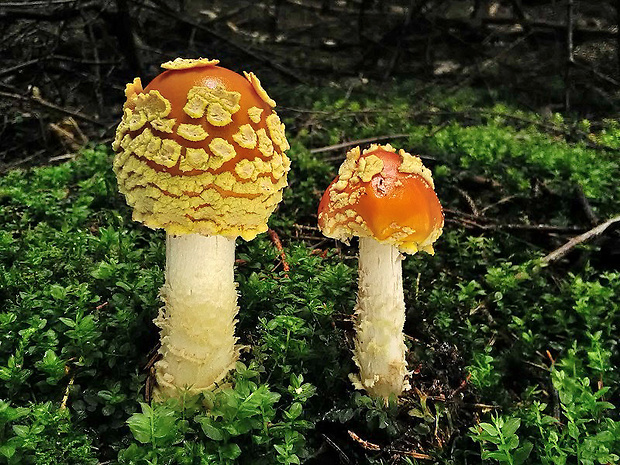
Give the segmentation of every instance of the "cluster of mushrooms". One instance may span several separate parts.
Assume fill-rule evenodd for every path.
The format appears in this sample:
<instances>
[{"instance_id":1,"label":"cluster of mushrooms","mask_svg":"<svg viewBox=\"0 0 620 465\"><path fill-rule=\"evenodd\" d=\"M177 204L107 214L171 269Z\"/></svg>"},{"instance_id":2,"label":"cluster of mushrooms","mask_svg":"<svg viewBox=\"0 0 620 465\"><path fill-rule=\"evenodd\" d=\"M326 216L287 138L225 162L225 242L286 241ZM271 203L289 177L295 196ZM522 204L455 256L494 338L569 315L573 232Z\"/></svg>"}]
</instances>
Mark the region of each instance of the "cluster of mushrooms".
<instances>
[{"instance_id":1,"label":"cluster of mushrooms","mask_svg":"<svg viewBox=\"0 0 620 465\"><path fill-rule=\"evenodd\" d=\"M218 66L218 60L179 58L161 65L165 70L143 89L139 77L127 85L123 116L114 141L114 168L120 190L133 210L133 218L151 228L164 228L167 234L165 280L161 295L164 305L155 321L161 332L160 358L156 363L156 398L175 397L182 389L197 393L214 388L234 366L239 356L235 327L238 308L234 270L236 237L250 240L267 229L267 221L281 200L291 163L285 153L289 147L282 123L274 109L275 105L253 73L239 74ZM389 146L374 145L363 151L356 147L348 152L335 180L327 189L319 205L318 224L324 235L347 242L354 236L359 237L359 287L355 316L355 337L354 360L360 372L350 376L355 386L376 397L398 396L408 388L403 329L405 317L401 253L413 254L420 250L433 254L432 243L442 234L443 212L436 196L431 173L416 156Z\"/></svg>"}]
</instances>

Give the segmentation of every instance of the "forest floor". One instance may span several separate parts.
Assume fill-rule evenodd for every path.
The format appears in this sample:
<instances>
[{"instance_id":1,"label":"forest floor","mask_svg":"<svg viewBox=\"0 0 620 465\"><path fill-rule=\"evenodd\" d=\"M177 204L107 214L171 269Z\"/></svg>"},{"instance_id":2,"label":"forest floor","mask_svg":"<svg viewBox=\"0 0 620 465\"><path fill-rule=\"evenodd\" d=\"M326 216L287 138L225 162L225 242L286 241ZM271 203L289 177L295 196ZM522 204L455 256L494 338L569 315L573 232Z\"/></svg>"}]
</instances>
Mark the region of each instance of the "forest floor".
<instances>
[{"instance_id":1,"label":"forest floor","mask_svg":"<svg viewBox=\"0 0 620 465\"><path fill-rule=\"evenodd\" d=\"M120 11L97 1L68 7L61 1L52 8L0 6L0 21L12 21L0 46L6 68L0 70L0 107L3 111L0 200L0 463L72 464L339 463L490 463L619 463L620 350L617 338L620 323L620 132L612 12L581 2L575 18L575 57L567 79L560 21L551 11L526 11L533 20L519 30L499 13L485 22L439 8L409 19L400 8L354 15L349 1L327 12L316 9L321 2L278 2L281 11L249 1L228 9L216 1L207 12L190 2L184 10L157 1L130 7L134 23L122 26ZM277 102L291 144L289 186L270 223L283 248L265 234L250 242L238 241L236 276L240 293L237 335L248 345L227 389L179 404L148 405L150 371L159 335L152 321L161 305L158 293L163 281L164 233L135 224L115 181L109 144L119 121L125 83L139 74L145 83L159 72L158 64L178 55L215 57L234 70L254 70ZM413 389L387 406L355 391L349 380L357 270L357 244L346 245L324 238L317 229L317 204L350 147L387 142L421 156L433 174L447 222L433 256L419 253L404 260L408 361ZM129 27L137 53L115 46ZM289 22L291 8L306 15Z\"/></svg>"},{"instance_id":2,"label":"forest floor","mask_svg":"<svg viewBox=\"0 0 620 465\"><path fill-rule=\"evenodd\" d=\"M568 124L557 112L549 118L500 102L487 91L432 89L411 80L390 88L362 85L343 95L341 89L302 88L281 93L295 117L284 119L290 132L292 166L284 200L269 223L284 244L281 252L267 235L238 244L239 320L237 333L249 347L231 380L233 387L206 397L209 411L187 398L183 405L144 405L157 330L151 321L157 315L164 257L164 234L136 224L116 188L109 149L102 145L80 151L72 160L48 167L9 171L0 180L2 340L0 347L1 453L8 463L279 463L427 463L477 463L481 458L509 463L551 463L566 459L589 463L616 463L620 442L620 423L612 407L620 402L617 333L620 318L618 256L620 126L610 119L594 131L586 120ZM412 390L388 407L355 391L349 380L356 281L356 244L347 246L322 237L316 226L317 203L343 158L346 145L376 137L419 154L432 171L447 221L434 256L420 253L405 260L406 328ZM416 94L423 103L411 106L409 96Z\"/></svg>"}]
</instances>

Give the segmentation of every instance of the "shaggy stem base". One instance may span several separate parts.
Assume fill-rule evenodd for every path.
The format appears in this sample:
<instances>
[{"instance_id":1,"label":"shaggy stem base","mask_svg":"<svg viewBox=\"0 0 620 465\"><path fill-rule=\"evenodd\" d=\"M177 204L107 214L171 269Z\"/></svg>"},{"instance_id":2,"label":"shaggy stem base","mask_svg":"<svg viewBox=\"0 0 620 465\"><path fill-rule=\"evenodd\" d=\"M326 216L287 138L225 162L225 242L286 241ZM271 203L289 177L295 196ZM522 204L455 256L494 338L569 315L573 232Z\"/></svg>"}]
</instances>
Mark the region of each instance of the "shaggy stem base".
<instances>
[{"instance_id":1,"label":"shaggy stem base","mask_svg":"<svg viewBox=\"0 0 620 465\"><path fill-rule=\"evenodd\" d=\"M238 310L236 285L234 279L235 241L221 236L204 236L196 234L178 236L167 235L165 283L160 292L165 304L155 322L160 329L161 346L160 351L162 358L156 363L157 397L177 396L178 389L188 388L196 392L210 389L228 373L239 357L234 332Z\"/></svg>"},{"instance_id":2,"label":"shaggy stem base","mask_svg":"<svg viewBox=\"0 0 620 465\"><path fill-rule=\"evenodd\" d=\"M392 394L398 395L409 387L406 378L405 345L403 331L405 316L404 294L402 284L402 258L397 248L391 245L380 243L370 238L360 238L359 255L359 288L355 316L356 338L354 352L354 359L361 373L352 377L356 388L365 389L371 396L387 398Z\"/></svg>"}]
</instances>

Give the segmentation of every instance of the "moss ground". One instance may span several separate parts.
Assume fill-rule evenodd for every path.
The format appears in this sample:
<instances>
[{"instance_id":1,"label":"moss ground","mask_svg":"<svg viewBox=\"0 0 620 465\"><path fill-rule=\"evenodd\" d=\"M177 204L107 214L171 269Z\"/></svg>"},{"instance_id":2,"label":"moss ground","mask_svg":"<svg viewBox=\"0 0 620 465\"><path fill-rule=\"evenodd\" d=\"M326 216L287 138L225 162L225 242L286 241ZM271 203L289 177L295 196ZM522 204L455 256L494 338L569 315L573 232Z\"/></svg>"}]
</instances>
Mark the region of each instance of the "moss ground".
<instances>
[{"instance_id":1,"label":"moss ground","mask_svg":"<svg viewBox=\"0 0 620 465\"><path fill-rule=\"evenodd\" d=\"M602 221L620 213L620 126L614 122L573 121L560 115L541 116L498 101L499 96L472 90L428 89L407 81L387 90L369 86L340 89L283 89L280 97L291 144L292 169L284 201L269 223L282 240L290 270L285 277L279 253L267 235L238 246L239 317L238 336L249 347L226 388L202 398L150 406L144 402L157 332L151 321L159 308L158 291L163 282L164 235L131 222L130 211L117 191L107 147L87 148L72 162L4 174L0 185L0 463L70 464L105 463L139 464L284 463L481 463L618 463L620 423L613 407L619 403L620 239L613 229L550 265L541 260L547 253L592 227L594 216ZM342 159L346 149L313 151L308 148L385 135L393 145L421 155L433 172L438 193L446 211L446 227L433 256L422 254L407 258L404 265L411 392L386 406L354 391L347 377L354 367L349 356L356 282L356 243L347 246L322 238L316 227L316 206Z\"/></svg>"}]
</instances>

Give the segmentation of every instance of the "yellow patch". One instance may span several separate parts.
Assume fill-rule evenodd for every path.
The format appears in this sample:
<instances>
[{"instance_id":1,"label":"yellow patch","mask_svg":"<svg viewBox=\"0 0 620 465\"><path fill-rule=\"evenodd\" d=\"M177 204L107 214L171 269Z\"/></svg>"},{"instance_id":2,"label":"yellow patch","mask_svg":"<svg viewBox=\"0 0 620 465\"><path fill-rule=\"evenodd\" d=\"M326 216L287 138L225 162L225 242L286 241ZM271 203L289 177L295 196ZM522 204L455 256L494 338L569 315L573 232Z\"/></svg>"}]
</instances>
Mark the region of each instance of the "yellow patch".
<instances>
[{"instance_id":1,"label":"yellow patch","mask_svg":"<svg viewBox=\"0 0 620 465\"><path fill-rule=\"evenodd\" d=\"M332 189L337 190L335 191L340 191L344 190L347 186L347 181L342 179L340 179L335 183L333 184Z\"/></svg>"},{"instance_id":2,"label":"yellow patch","mask_svg":"<svg viewBox=\"0 0 620 465\"><path fill-rule=\"evenodd\" d=\"M290 147L285 135L285 126L281 121L277 114L273 113L267 117L266 122L272 139L275 144L278 145L281 151L287 151Z\"/></svg>"},{"instance_id":3,"label":"yellow patch","mask_svg":"<svg viewBox=\"0 0 620 465\"><path fill-rule=\"evenodd\" d=\"M209 155L204 149L200 148L185 148L185 157L181 160L179 168L184 171L190 171L195 169L204 170L208 169L209 165Z\"/></svg>"},{"instance_id":4,"label":"yellow patch","mask_svg":"<svg viewBox=\"0 0 620 465\"><path fill-rule=\"evenodd\" d=\"M141 157L143 156L147 145L153 136L153 134L149 128L146 128L143 132L139 134L133 139L129 143L126 149Z\"/></svg>"},{"instance_id":5,"label":"yellow patch","mask_svg":"<svg viewBox=\"0 0 620 465\"><path fill-rule=\"evenodd\" d=\"M250 107L248 110L248 115L251 121L257 124L260 123L261 119L261 115L263 111L263 109L256 107Z\"/></svg>"},{"instance_id":6,"label":"yellow patch","mask_svg":"<svg viewBox=\"0 0 620 465\"><path fill-rule=\"evenodd\" d=\"M375 155L369 155L369 156L360 158L358 168L358 175L363 182L370 182L373 176L381 172L384 166L383 162L380 158Z\"/></svg>"},{"instance_id":7,"label":"yellow patch","mask_svg":"<svg viewBox=\"0 0 620 465\"><path fill-rule=\"evenodd\" d=\"M193 118L201 118L204 114L204 112L209 103L206 99L199 95L194 95L189 97L183 109L186 114Z\"/></svg>"},{"instance_id":8,"label":"yellow patch","mask_svg":"<svg viewBox=\"0 0 620 465\"><path fill-rule=\"evenodd\" d=\"M271 139L267 135L266 130L262 128L258 130L257 129L256 133L258 137L258 147L260 152L266 157L272 157L274 150L273 145Z\"/></svg>"},{"instance_id":9,"label":"yellow patch","mask_svg":"<svg viewBox=\"0 0 620 465\"><path fill-rule=\"evenodd\" d=\"M173 128L176 123L176 119L172 118L173 119L162 118L158 118L151 121L150 123L153 128L154 129L161 132L173 133Z\"/></svg>"},{"instance_id":10,"label":"yellow patch","mask_svg":"<svg viewBox=\"0 0 620 465\"><path fill-rule=\"evenodd\" d=\"M254 174L256 170L254 163L246 159L244 159L237 163L235 167L235 171L239 176L240 178L245 179L251 179Z\"/></svg>"},{"instance_id":11,"label":"yellow patch","mask_svg":"<svg viewBox=\"0 0 620 465\"><path fill-rule=\"evenodd\" d=\"M143 92L143 88L139 77L135 77L132 83L126 84L125 93L126 99L127 99L124 105L124 109L128 104L133 103L133 102L137 95Z\"/></svg>"},{"instance_id":12,"label":"yellow patch","mask_svg":"<svg viewBox=\"0 0 620 465\"><path fill-rule=\"evenodd\" d=\"M240 126L238 132L232 136L233 140L238 143L241 147L249 149L255 149L257 142L257 135L256 133L250 124L245 124Z\"/></svg>"},{"instance_id":13,"label":"yellow patch","mask_svg":"<svg viewBox=\"0 0 620 465\"><path fill-rule=\"evenodd\" d=\"M232 91L227 91L223 85L219 84L214 88L205 88L209 90L209 96L208 100L219 103L228 111L231 113L236 113L240 108L239 103L242 95L238 92Z\"/></svg>"},{"instance_id":14,"label":"yellow patch","mask_svg":"<svg viewBox=\"0 0 620 465\"><path fill-rule=\"evenodd\" d=\"M193 118L200 118L207 112L207 120L215 126L224 126L228 124L232 121L232 115L240 109L239 103L241 96L240 92L228 91L223 85L219 84L214 88L199 86L194 86L188 93L186 105L184 107L184 112Z\"/></svg>"},{"instance_id":15,"label":"yellow patch","mask_svg":"<svg viewBox=\"0 0 620 465\"><path fill-rule=\"evenodd\" d=\"M225 190L232 190L232 187L237 181L233 174L229 170L216 176L214 180L214 184L219 187Z\"/></svg>"},{"instance_id":16,"label":"yellow patch","mask_svg":"<svg viewBox=\"0 0 620 465\"><path fill-rule=\"evenodd\" d=\"M398 169L399 172L411 174L417 174L423 178L433 189L434 187L434 183L432 177L431 171L424 166L420 158L416 156L410 154L401 149L398 154L401 156L401 163Z\"/></svg>"},{"instance_id":17,"label":"yellow patch","mask_svg":"<svg viewBox=\"0 0 620 465\"><path fill-rule=\"evenodd\" d=\"M189 59L181 58L176 58L175 60L166 62L161 65L162 68L170 70L176 70L194 68L198 67L213 66L217 65L220 61L216 59L211 60L207 58Z\"/></svg>"},{"instance_id":18,"label":"yellow patch","mask_svg":"<svg viewBox=\"0 0 620 465\"><path fill-rule=\"evenodd\" d=\"M127 120L127 123L129 130L134 131L140 130L147 122L147 115L143 112L131 112L131 110L127 110L131 113Z\"/></svg>"},{"instance_id":19,"label":"yellow patch","mask_svg":"<svg viewBox=\"0 0 620 465\"><path fill-rule=\"evenodd\" d=\"M216 169L220 167L225 163L230 160L231 160L236 156L236 152L234 148L230 143L225 140L221 138L215 138L209 143L209 148L213 156L211 163L211 168Z\"/></svg>"},{"instance_id":20,"label":"yellow patch","mask_svg":"<svg viewBox=\"0 0 620 465\"><path fill-rule=\"evenodd\" d=\"M180 124L177 130L177 134L187 140L192 141L200 141L206 139L209 135L205 129L201 125L189 124Z\"/></svg>"},{"instance_id":21,"label":"yellow patch","mask_svg":"<svg viewBox=\"0 0 620 465\"><path fill-rule=\"evenodd\" d=\"M157 118L163 118L167 117L171 110L171 103L161 95L159 91L155 90L152 90L147 93L142 93L137 95L135 109L136 112L143 112L150 122L151 121Z\"/></svg>"},{"instance_id":22,"label":"yellow patch","mask_svg":"<svg viewBox=\"0 0 620 465\"><path fill-rule=\"evenodd\" d=\"M276 107L276 102L272 99L271 99L263 88L257 76L253 72L248 73L244 71L245 76L252 85L254 89L261 99L272 107Z\"/></svg>"},{"instance_id":23,"label":"yellow patch","mask_svg":"<svg viewBox=\"0 0 620 465\"><path fill-rule=\"evenodd\" d=\"M345 189L349 183L349 181L354 175L356 171L357 167L357 162L361 155L359 147L355 147L347 152L345 160L341 165L339 169L338 176L338 181L332 187L338 191L341 191Z\"/></svg>"},{"instance_id":24,"label":"yellow patch","mask_svg":"<svg viewBox=\"0 0 620 465\"><path fill-rule=\"evenodd\" d=\"M329 194L330 208L336 210L349 206L349 195L345 192L339 192L333 189L330 189ZM353 210L346 210L347 213Z\"/></svg>"},{"instance_id":25,"label":"yellow patch","mask_svg":"<svg viewBox=\"0 0 620 465\"><path fill-rule=\"evenodd\" d=\"M218 127L225 126L231 122L232 122L232 118L231 113L225 110L221 104L216 102L209 104L207 112L207 121L213 125Z\"/></svg>"},{"instance_id":26,"label":"yellow patch","mask_svg":"<svg viewBox=\"0 0 620 465\"><path fill-rule=\"evenodd\" d=\"M273 175L276 180L281 178L286 174L286 170L283 164L283 160L281 154L275 153L271 161L271 166Z\"/></svg>"},{"instance_id":27,"label":"yellow patch","mask_svg":"<svg viewBox=\"0 0 620 465\"><path fill-rule=\"evenodd\" d=\"M123 150L127 150L132 140L131 136L129 134L125 134L122 139L120 143L120 146Z\"/></svg>"},{"instance_id":28,"label":"yellow patch","mask_svg":"<svg viewBox=\"0 0 620 465\"><path fill-rule=\"evenodd\" d=\"M148 159L154 161L157 159L159 150L161 149L162 143L162 139L158 137L153 135L146 143L145 151L143 156Z\"/></svg>"},{"instance_id":29,"label":"yellow patch","mask_svg":"<svg viewBox=\"0 0 620 465\"><path fill-rule=\"evenodd\" d=\"M265 161L258 157L254 159L253 163L255 167L255 173L256 177L261 174L272 173L272 166L270 162L269 161Z\"/></svg>"},{"instance_id":30,"label":"yellow patch","mask_svg":"<svg viewBox=\"0 0 620 465\"><path fill-rule=\"evenodd\" d=\"M161 147L157 153L156 157L153 157L153 161L161 165L168 167L175 166L181 154L181 146L176 142L172 140L166 139L162 141Z\"/></svg>"},{"instance_id":31,"label":"yellow patch","mask_svg":"<svg viewBox=\"0 0 620 465\"><path fill-rule=\"evenodd\" d=\"M396 149L389 144L382 145L378 144L371 144L369 148L365 149L364 148L363 154L370 153L375 151L379 149L381 149L385 151L395 153Z\"/></svg>"},{"instance_id":32,"label":"yellow patch","mask_svg":"<svg viewBox=\"0 0 620 465\"><path fill-rule=\"evenodd\" d=\"M128 128L122 121L117 128L115 135L114 141L112 143L112 148L114 151L118 151L121 146L122 148L122 142L124 138L128 135L127 132Z\"/></svg>"}]
</instances>

